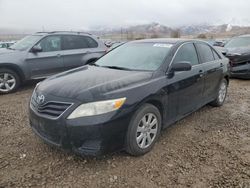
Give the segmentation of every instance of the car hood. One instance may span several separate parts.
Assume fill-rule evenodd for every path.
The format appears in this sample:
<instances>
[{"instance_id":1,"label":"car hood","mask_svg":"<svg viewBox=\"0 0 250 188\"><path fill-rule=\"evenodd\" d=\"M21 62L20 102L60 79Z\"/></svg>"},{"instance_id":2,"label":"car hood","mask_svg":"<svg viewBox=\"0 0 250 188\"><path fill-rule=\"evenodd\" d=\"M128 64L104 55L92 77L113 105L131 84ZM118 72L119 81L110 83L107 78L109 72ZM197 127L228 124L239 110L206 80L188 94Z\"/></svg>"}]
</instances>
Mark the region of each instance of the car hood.
<instances>
[{"instance_id":1,"label":"car hood","mask_svg":"<svg viewBox=\"0 0 250 188\"><path fill-rule=\"evenodd\" d=\"M22 58L24 53L26 52L17 50L6 49L0 49L0 63L2 62L6 63L7 62L16 62L16 60Z\"/></svg>"},{"instance_id":2,"label":"car hood","mask_svg":"<svg viewBox=\"0 0 250 188\"><path fill-rule=\"evenodd\" d=\"M83 67L65 72L49 78L42 82L37 89L38 90L46 95L47 94L60 97L74 99L84 102L106 98L105 97L106 94L116 90L123 89L132 85L138 84L145 81L149 80L152 76L153 72L135 71L128 71L106 68L102 67L88 66L83 66Z\"/></svg>"},{"instance_id":3,"label":"car hood","mask_svg":"<svg viewBox=\"0 0 250 188\"><path fill-rule=\"evenodd\" d=\"M18 51L9 49L4 48L0 48L0 55L9 54L15 53Z\"/></svg>"},{"instance_id":4,"label":"car hood","mask_svg":"<svg viewBox=\"0 0 250 188\"><path fill-rule=\"evenodd\" d=\"M227 50L227 55L232 56L235 54L239 54L244 55L250 54L250 45L249 47L245 47L235 48L226 48Z\"/></svg>"},{"instance_id":5,"label":"car hood","mask_svg":"<svg viewBox=\"0 0 250 188\"><path fill-rule=\"evenodd\" d=\"M227 56L231 61L231 62L235 63L239 63L243 62L248 61L250 60L250 47L243 47L239 48L227 48L226 58Z\"/></svg>"}]
</instances>

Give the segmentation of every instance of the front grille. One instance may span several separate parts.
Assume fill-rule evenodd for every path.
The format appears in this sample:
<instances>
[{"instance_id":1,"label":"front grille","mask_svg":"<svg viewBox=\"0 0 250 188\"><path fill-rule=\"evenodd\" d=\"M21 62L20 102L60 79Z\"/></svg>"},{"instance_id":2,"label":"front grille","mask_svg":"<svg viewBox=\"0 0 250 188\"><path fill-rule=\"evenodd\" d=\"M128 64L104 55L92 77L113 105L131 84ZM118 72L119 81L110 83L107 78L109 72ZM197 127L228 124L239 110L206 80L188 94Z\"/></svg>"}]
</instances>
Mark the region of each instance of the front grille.
<instances>
[{"instance_id":1,"label":"front grille","mask_svg":"<svg viewBox=\"0 0 250 188\"><path fill-rule=\"evenodd\" d=\"M246 69L247 70L242 70L232 71L232 73L243 73L241 74L246 73L250 72Z\"/></svg>"},{"instance_id":2,"label":"front grille","mask_svg":"<svg viewBox=\"0 0 250 188\"><path fill-rule=\"evenodd\" d=\"M34 98L35 97L32 97L31 102L31 106L34 111L41 115L45 116L49 118L55 119L60 117L72 104L72 103L59 102L53 101L46 102L45 104L39 105Z\"/></svg>"},{"instance_id":3,"label":"front grille","mask_svg":"<svg viewBox=\"0 0 250 188\"><path fill-rule=\"evenodd\" d=\"M51 134L51 131L48 131L46 132L42 130L41 129L37 124L33 124L32 127L36 134L42 138L44 140L48 141L54 145L59 146L60 146L61 142L61 136L58 134Z\"/></svg>"},{"instance_id":4,"label":"front grille","mask_svg":"<svg viewBox=\"0 0 250 188\"><path fill-rule=\"evenodd\" d=\"M232 67L236 67L248 64L250 63L250 61L245 61L247 62L242 62L238 63L230 62L230 63Z\"/></svg>"}]
</instances>

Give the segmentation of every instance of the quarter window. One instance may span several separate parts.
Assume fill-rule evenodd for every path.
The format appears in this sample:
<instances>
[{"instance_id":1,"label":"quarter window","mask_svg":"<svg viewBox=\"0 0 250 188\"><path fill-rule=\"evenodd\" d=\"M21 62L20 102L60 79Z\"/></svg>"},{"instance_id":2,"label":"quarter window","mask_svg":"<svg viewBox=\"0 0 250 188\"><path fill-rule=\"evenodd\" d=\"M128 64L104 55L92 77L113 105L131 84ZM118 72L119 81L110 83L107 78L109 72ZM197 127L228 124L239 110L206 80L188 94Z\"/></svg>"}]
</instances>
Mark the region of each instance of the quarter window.
<instances>
[{"instance_id":1,"label":"quarter window","mask_svg":"<svg viewBox=\"0 0 250 188\"><path fill-rule=\"evenodd\" d=\"M184 44L178 51L174 59L173 63L177 63L183 61L189 62L191 65L195 65L199 64L199 63L195 47L194 46L192 43L187 43L189 44Z\"/></svg>"},{"instance_id":2,"label":"quarter window","mask_svg":"<svg viewBox=\"0 0 250 188\"><path fill-rule=\"evenodd\" d=\"M85 37L88 43L89 48L94 48L98 47L98 43L93 39L90 37L86 37L88 36Z\"/></svg>"},{"instance_id":3,"label":"quarter window","mask_svg":"<svg viewBox=\"0 0 250 188\"><path fill-rule=\"evenodd\" d=\"M217 60L221 59L219 55L216 53L218 52L216 52L213 50L212 50L214 57L215 60Z\"/></svg>"},{"instance_id":4,"label":"quarter window","mask_svg":"<svg viewBox=\"0 0 250 188\"><path fill-rule=\"evenodd\" d=\"M215 60L211 47L206 44L202 44L201 43L197 44L197 46L199 51L199 55L200 53L202 63L210 62Z\"/></svg>"},{"instance_id":5,"label":"quarter window","mask_svg":"<svg viewBox=\"0 0 250 188\"><path fill-rule=\"evenodd\" d=\"M49 36L45 38L40 41L37 45L41 47L42 48L42 52L60 51L61 49L61 37L59 36Z\"/></svg>"}]
</instances>

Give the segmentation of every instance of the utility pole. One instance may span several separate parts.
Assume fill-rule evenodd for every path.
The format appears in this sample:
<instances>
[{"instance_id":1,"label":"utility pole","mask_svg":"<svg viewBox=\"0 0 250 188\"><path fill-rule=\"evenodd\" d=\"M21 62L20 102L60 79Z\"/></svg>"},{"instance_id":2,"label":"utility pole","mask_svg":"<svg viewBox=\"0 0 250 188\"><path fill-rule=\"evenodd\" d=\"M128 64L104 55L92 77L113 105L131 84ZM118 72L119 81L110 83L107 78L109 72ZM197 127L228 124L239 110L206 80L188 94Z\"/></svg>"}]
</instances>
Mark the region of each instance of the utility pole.
<instances>
[{"instance_id":1,"label":"utility pole","mask_svg":"<svg viewBox=\"0 0 250 188\"><path fill-rule=\"evenodd\" d=\"M123 31L121 26L121 38L120 36L121 40L122 40Z\"/></svg>"}]
</instances>

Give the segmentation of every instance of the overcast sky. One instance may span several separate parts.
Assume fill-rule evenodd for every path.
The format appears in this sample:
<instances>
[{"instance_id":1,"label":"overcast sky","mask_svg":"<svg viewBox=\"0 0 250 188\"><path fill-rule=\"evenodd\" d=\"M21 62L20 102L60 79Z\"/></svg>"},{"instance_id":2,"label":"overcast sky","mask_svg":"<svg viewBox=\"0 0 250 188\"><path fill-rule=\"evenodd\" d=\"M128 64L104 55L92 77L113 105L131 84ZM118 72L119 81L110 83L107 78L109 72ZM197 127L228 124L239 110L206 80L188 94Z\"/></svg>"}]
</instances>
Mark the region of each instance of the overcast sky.
<instances>
[{"instance_id":1,"label":"overcast sky","mask_svg":"<svg viewBox=\"0 0 250 188\"><path fill-rule=\"evenodd\" d=\"M214 24L228 23L244 25L250 25L250 0L0 0L0 28L11 28L43 30L41 29L50 30L58 29L76 30L91 29L97 26L112 27L117 27L154 22L158 22L165 25L173 27L177 26L193 24L201 24L205 23Z\"/></svg>"}]
</instances>

